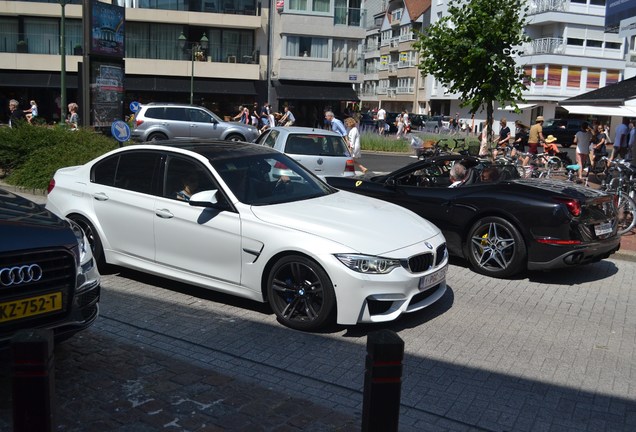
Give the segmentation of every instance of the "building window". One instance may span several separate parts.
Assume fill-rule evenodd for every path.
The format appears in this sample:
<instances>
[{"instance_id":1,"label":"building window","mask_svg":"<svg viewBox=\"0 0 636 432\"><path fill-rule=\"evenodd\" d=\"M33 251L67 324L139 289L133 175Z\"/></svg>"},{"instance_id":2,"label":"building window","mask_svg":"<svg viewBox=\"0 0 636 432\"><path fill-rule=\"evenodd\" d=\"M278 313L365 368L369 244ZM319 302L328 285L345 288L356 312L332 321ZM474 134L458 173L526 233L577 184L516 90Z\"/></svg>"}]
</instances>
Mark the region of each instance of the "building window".
<instances>
[{"instance_id":1,"label":"building window","mask_svg":"<svg viewBox=\"0 0 636 432\"><path fill-rule=\"evenodd\" d=\"M313 0L312 11L317 12L323 12L328 13L330 10L330 0Z\"/></svg>"},{"instance_id":2,"label":"building window","mask_svg":"<svg viewBox=\"0 0 636 432\"><path fill-rule=\"evenodd\" d=\"M307 0L289 0L289 10L298 11L307 11L308 9L307 4Z\"/></svg>"},{"instance_id":3,"label":"building window","mask_svg":"<svg viewBox=\"0 0 636 432\"><path fill-rule=\"evenodd\" d=\"M574 38L567 38L567 45L579 46L583 46L584 44L584 39Z\"/></svg>"},{"instance_id":4,"label":"building window","mask_svg":"<svg viewBox=\"0 0 636 432\"><path fill-rule=\"evenodd\" d=\"M560 86L561 84L562 66L558 65L549 65L548 68L548 74L547 85L550 86Z\"/></svg>"},{"instance_id":5,"label":"building window","mask_svg":"<svg viewBox=\"0 0 636 432\"><path fill-rule=\"evenodd\" d=\"M17 18L0 17L0 27L2 30L0 33L0 52L16 52L17 48L17 43L19 39L19 23Z\"/></svg>"},{"instance_id":6,"label":"building window","mask_svg":"<svg viewBox=\"0 0 636 432\"><path fill-rule=\"evenodd\" d=\"M617 42L605 42L605 48L608 49L621 49L622 45L621 43Z\"/></svg>"},{"instance_id":7,"label":"building window","mask_svg":"<svg viewBox=\"0 0 636 432\"><path fill-rule=\"evenodd\" d=\"M349 71L358 70L358 42L354 40L334 39L332 45L333 45L332 60L332 70L347 70Z\"/></svg>"},{"instance_id":8,"label":"building window","mask_svg":"<svg viewBox=\"0 0 636 432\"><path fill-rule=\"evenodd\" d=\"M535 83L538 85L543 85L545 82L545 67L543 66L537 66L536 69Z\"/></svg>"},{"instance_id":9,"label":"building window","mask_svg":"<svg viewBox=\"0 0 636 432\"><path fill-rule=\"evenodd\" d=\"M594 40L588 39L586 42L586 46L588 47L592 47L601 48L603 44L603 41L598 40Z\"/></svg>"},{"instance_id":10,"label":"building window","mask_svg":"<svg viewBox=\"0 0 636 432\"><path fill-rule=\"evenodd\" d=\"M580 88L581 76L581 68L579 67L572 67L572 66L568 68L567 87L570 88Z\"/></svg>"},{"instance_id":11,"label":"building window","mask_svg":"<svg viewBox=\"0 0 636 432\"><path fill-rule=\"evenodd\" d=\"M532 75L532 66L528 65L527 65L522 69L524 69L524 73L523 84L527 87L529 87L531 83Z\"/></svg>"},{"instance_id":12,"label":"building window","mask_svg":"<svg viewBox=\"0 0 636 432\"><path fill-rule=\"evenodd\" d=\"M590 5L606 6L606 0L590 0Z\"/></svg>"},{"instance_id":13,"label":"building window","mask_svg":"<svg viewBox=\"0 0 636 432\"><path fill-rule=\"evenodd\" d=\"M601 73L600 69L588 69L587 74L587 80L586 87L589 89L595 89L599 88L600 84L600 77Z\"/></svg>"},{"instance_id":14,"label":"building window","mask_svg":"<svg viewBox=\"0 0 636 432\"><path fill-rule=\"evenodd\" d=\"M620 71L614 70L607 70L606 73L606 81L605 85L607 85L614 84L618 82L620 78Z\"/></svg>"},{"instance_id":15,"label":"building window","mask_svg":"<svg viewBox=\"0 0 636 432\"><path fill-rule=\"evenodd\" d=\"M291 57L307 57L324 59L328 59L328 40L324 38L301 37L297 36L287 36L286 51L286 56Z\"/></svg>"}]
</instances>

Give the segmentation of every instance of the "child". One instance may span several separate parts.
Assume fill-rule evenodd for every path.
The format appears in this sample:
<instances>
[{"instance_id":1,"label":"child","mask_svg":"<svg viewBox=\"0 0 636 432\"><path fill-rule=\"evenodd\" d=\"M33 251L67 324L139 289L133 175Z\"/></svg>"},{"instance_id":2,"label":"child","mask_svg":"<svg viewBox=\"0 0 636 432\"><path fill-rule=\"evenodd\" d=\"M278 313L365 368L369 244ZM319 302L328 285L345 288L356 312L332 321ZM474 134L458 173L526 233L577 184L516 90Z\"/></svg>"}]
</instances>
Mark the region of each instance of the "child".
<instances>
[{"instance_id":1,"label":"child","mask_svg":"<svg viewBox=\"0 0 636 432\"><path fill-rule=\"evenodd\" d=\"M559 151L557 144L556 145L557 138L552 135L547 135L549 136L545 138L544 147L544 153L553 156Z\"/></svg>"},{"instance_id":2,"label":"child","mask_svg":"<svg viewBox=\"0 0 636 432\"><path fill-rule=\"evenodd\" d=\"M26 113L26 118L30 125L31 123L32 125L32 119L38 116L38 108L36 103L34 99L30 101L31 108L27 110L24 110L24 113Z\"/></svg>"}]
</instances>

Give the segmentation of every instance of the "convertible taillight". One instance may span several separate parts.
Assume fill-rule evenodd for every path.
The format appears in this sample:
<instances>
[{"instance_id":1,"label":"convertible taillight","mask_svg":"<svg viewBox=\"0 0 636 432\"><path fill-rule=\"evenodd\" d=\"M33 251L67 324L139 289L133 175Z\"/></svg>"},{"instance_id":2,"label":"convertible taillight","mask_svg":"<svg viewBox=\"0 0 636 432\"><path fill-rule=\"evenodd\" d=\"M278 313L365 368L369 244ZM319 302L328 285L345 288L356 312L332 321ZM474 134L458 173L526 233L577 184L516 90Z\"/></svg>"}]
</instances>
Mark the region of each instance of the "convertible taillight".
<instances>
[{"instance_id":1,"label":"convertible taillight","mask_svg":"<svg viewBox=\"0 0 636 432\"><path fill-rule=\"evenodd\" d=\"M53 190L55 186L55 181L52 177L48 185L47 189L47 193L49 193L50 194L52 190Z\"/></svg>"},{"instance_id":2,"label":"convertible taillight","mask_svg":"<svg viewBox=\"0 0 636 432\"><path fill-rule=\"evenodd\" d=\"M572 216L578 217L581 213L581 205L579 201L575 199L571 198L554 198L554 200L565 205Z\"/></svg>"},{"instance_id":3,"label":"convertible taillight","mask_svg":"<svg viewBox=\"0 0 636 432\"><path fill-rule=\"evenodd\" d=\"M348 159L346 162L346 164L344 172L346 173L351 172L351 173L355 173L355 167L353 159Z\"/></svg>"},{"instance_id":4,"label":"convertible taillight","mask_svg":"<svg viewBox=\"0 0 636 432\"><path fill-rule=\"evenodd\" d=\"M559 245L574 245L581 244L581 240L568 240L549 238L537 238L536 240L537 242L542 244Z\"/></svg>"}]
</instances>

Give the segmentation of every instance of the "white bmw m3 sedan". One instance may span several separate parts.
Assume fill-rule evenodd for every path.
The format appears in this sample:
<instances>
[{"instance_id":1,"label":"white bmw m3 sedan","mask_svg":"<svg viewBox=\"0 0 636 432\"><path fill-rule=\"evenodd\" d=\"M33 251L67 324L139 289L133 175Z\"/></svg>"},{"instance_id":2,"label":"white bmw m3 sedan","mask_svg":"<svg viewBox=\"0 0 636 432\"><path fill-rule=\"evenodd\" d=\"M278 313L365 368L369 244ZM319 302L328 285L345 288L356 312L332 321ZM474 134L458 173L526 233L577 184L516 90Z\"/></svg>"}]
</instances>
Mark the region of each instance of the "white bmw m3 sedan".
<instances>
[{"instance_id":1,"label":"white bmw m3 sedan","mask_svg":"<svg viewBox=\"0 0 636 432\"><path fill-rule=\"evenodd\" d=\"M438 228L410 211L395 205L330 187L285 154L269 148L252 144L216 141L166 142L156 145L134 145L114 150L83 165L59 169L49 185L47 209L77 222L86 233L98 263L121 266L270 304L280 323L301 330L314 330L333 322L345 325L393 320L402 314L416 311L434 303L445 294L448 257L444 237ZM278 177L272 172L292 174Z\"/></svg>"}]
</instances>

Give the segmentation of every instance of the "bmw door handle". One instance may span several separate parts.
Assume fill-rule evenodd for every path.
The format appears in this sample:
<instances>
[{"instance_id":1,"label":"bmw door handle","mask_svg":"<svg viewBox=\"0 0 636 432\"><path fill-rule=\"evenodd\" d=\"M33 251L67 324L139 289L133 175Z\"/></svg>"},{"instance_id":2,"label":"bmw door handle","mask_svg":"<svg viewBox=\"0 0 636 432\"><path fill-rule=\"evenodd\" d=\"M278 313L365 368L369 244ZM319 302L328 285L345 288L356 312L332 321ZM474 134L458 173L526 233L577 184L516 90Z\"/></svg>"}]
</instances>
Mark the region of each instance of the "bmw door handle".
<instances>
[{"instance_id":1,"label":"bmw door handle","mask_svg":"<svg viewBox=\"0 0 636 432\"><path fill-rule=\"evenodd\" d=\"M156 211L155 212L158 217L165 219L169 219L174 217L174 215L167 209L156 209Z\"/></svg>"},{"instance_id":2,"label":"bmw door handle","mask_svg":"<svg viewBox=\"0 0 636 432\"><path fill-rule=\"evenodd\" d=\"M95 200L102 201L107 201L109 198L106 194L102 192L99 192L92 195Z\"/></svg>"}]
</instances>

